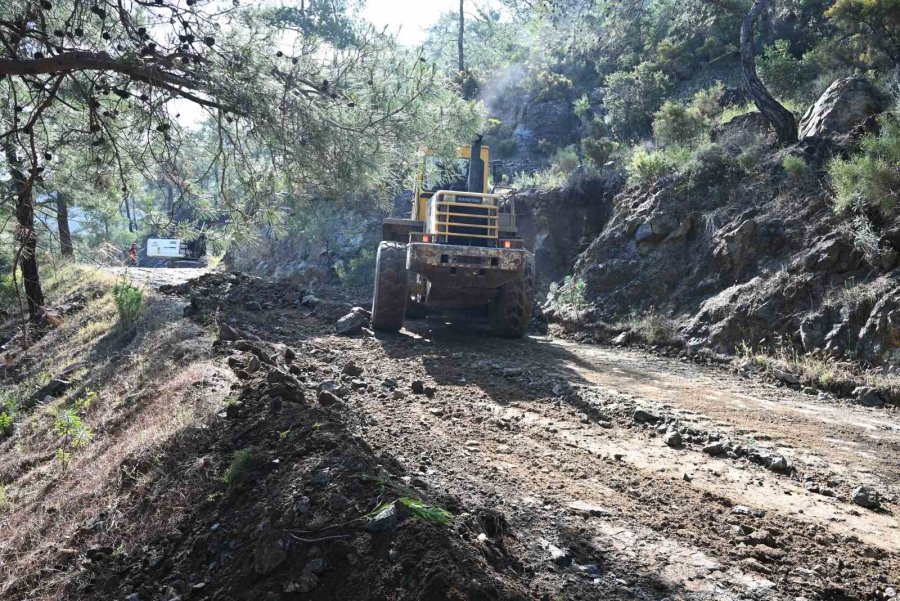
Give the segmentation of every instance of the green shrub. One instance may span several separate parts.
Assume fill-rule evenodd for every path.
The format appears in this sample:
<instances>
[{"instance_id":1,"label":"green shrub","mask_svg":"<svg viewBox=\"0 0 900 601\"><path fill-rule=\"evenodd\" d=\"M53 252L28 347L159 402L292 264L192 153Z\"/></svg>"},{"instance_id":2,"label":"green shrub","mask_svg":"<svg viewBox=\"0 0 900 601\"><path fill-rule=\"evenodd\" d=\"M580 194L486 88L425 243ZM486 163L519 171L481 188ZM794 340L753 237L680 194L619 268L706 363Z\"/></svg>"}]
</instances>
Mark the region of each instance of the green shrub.
<instances>
[{"instance_id":1,"label":"green shrub","mask_svg":"<svg viewBox=\"0 0 900 601\"><path fill-rule=\"evenodd\" d=\"M247 480L251 474L253 470L255 462L255 457L252 449L243 449L235 452L232 461L226 470L223 476L223 481L230 486L236 486Z\"/></svg>"},{"instance_id":2,"label":"green shrub","mask_svg":"<svg viewBox=\"0 0 900 601\"><path fill-rule=\"evenodd\" d=\"M114 284L112 291L120 322L127 325L133 323L137 318L141 311L143 296L143 290L126 279Z\"/></svg>"},{"instance_id":3,"label":"green shrub","mask_svg":"<svg viewBox=\"0 0 900 601\"><path fill-rule=\"evenodd\" d=\"M691 156L691 149L683 147L673 147L665 149L655 149L649 150L640 145L633 150L626 164L626 171L628 175L628 182L633 185L651 183L664 176L679 172L687 163Z\"/></svg>"},{"instance_id":4,"label":"green shrub","mask_svg":"<svg viewBox=\"0 0 900 601\"><path fill-rule=\"evenodd\" d=\"M562 187L565 185L568 179L568 175L551 169L531 173L521 172L515 173L512 180L512 187L519 189L539 189L543 190Z\"/></svg>"},{"instance_id":5,"label":"green shrub","mask_svg":"<svg viewBox=\"0 0 900 601\"><path fill-rule=\"evenodd\" d=\"M571 92L573 88L573 81L563 74L546 71L540 71L535 78L536 98L539 100L558 100L565 99Z\"/></svg>"},{"instance_id":6,"label":"green shrub","mask_svg":"<svg viewBox=\"0 0 900 601\"><path fill-rule=\"evenodd\" d=\"M736 165L735 160L720 143L705 142L693 149L681 169L684 172L690 173L692 178L706 178L710 181L714 181Z\"/></svg>"},{"instance_id":7,"label":"green shrub","mask_svg":"<svg viewBox=\"0 0 900 601\"><path fill-rule=\"evenodd\" d=\"M806 162L801 156L789 155L782 160L782 167L786 173L790 178L795 180L800 178L807 173L808 169Z\"/></svg>"},{"instance_id":8,"label":"green shrub","mask_svg":"<svg viewBox=\"0 0 900 601\"><path fill-rule=\"evenodd\" d=\"M752 113L757 112L756 106L751 103L738 106L731 106L724 109L719 116L719 123L726 124L728 123L737 117Z\"/></svg>"},{"instance_id":9,"label":"green shrub","mask_svg":"<svg viewBox=\"0 0 900 601\"><path fill-rule=\"evenodd\" d=\"M783 98L798 99L803 98L803 91L809 78L809 71L803 61L794 57L790 52L790 44L788 40L781 39L776 41L771 45L766 47L762 55L757 61L757 65L760 77L775 95Z\"/></svg>"},{"instance_id":10,"label":"green shrub","mask_svg":"<svg viewBox=\"0 0 900 601\"><path fill-rule=\"evenodd\" d=\"M13 276L11 273L0 277L0 307L11 307L15 305L17 300L16 288Z\"/></svg>"},{"instance_id":11,"label":"green shrub","mask_svg":"<svg viewBox=\"0 0 900 601\"><path fill-rule=\"evenodd\" d=\"M894 115L882 117L880 135L866 135L861 142L861 153L846 159L835 158L829 164L828 169L835 195L835 210L839 212L851 209L863 210L874 207L886 217L893 216L896 212L898 196L900 192L900 123Z\"/></svg>"},{"instance_id":12,"label":"green shrub","mask_svg":"<svg viewBox=\"0 0 900 601\"><path fill-rule=\"evenodd\" d=\"M561 285L554 281L550 286L549 295L552 305L559 307L569 306L578 309L586 307L588 303L585 295L586 289L586 284L583 279L574 277L570 275L564 278Z\"/></svg>"},{"instance_id":13,"label":"green shrub","mask_svg":"<svg viewBox=\"0 0 900 601\"><path fill-rule=\"evenodd\" d=\"M719 101L725 91L725 84L718 82L708 88L697 91L694 95L690 106L698 113L701 118L710 123L716 119L722 114L724 110Z\"/></svg>"},{"instance_id":14,"label":"green shrub","mask_svg":"<svg viewBox=\"0 0 900 601\"><path fill-rule=\"evenodd\" d=\"M604 137L597 138L593 137L585 137L580 142L582 153L591 164L599 167L609 162L617 147L616 143L608 138Z\"/></svg>"},{"instance_id":15,"label":"green shrub","mask_svg":"<svg viewBox=\"0 0 900 601\"><path fill-rule=\"evenodd\" d=\"M625 322L626 327L646 343L651 345L676 343L679 339L676 322L670 318L658 312L655 308L651 307L648 311L641 313L634 313Z\"/></svg>"},{"instance_id":16,"label":"green shrub","mask_svg":"<svg viewBox=\"0 0 900 601\"><path fill-rule=\"evenodd\" d=\"M621 71L613 73L606 77L604 90L603 101L612 129L619 135L626 138L648 134L651 128L650 116L661 106L663 98L669 86L669 78L662 72L645 61L630 71Z\"/></svg>"},{"instance_id":17,"label":"green shrub","mask_svg":"<svg viewBox=\"0 0 900 601\"><path fill-rule=\"evenodd\" d=\"M551 161L551 169L562 174L568 175L574 172L580 165L580 161L576 147L573 144L557 151Z\"/></svg>"},{"instance_id":18,"label":"green shrub","mask_svg":"<svg viewBox=\"0 0 900 601\"><path fill-rule=\"evenodd\" d=\"M60 445L56 452L56 459L65 469L71 461L74 451L87 445L93 439L93 430L84 423L79 415L73 409L62 409L56 413L54 424L54 432L59 439Z\"/></svg>"},{"instance_id":19,"label":"green shrub","mask_svg":"<svg viewBox=\"0 0 900 601\"><path fill-rule=\"evenodd\" d=\"M13 431L15 418L17 411L17 404L14 397L5 395L0 392L0 436L7 436L11 435Z\"/></svg>"},{"instance_id":20,"label":"green shrub","mask_svg":"<svg viewBox=\"0 0 900 601\"><path fill-rule=\"evenodd\" d=\"M697 109L685 105L678 102L666 101L654 115L653 128L654 138L660 145L667 146L688 145L702 138L707 130L707 125Z\"/></svg>"}]
</instances>

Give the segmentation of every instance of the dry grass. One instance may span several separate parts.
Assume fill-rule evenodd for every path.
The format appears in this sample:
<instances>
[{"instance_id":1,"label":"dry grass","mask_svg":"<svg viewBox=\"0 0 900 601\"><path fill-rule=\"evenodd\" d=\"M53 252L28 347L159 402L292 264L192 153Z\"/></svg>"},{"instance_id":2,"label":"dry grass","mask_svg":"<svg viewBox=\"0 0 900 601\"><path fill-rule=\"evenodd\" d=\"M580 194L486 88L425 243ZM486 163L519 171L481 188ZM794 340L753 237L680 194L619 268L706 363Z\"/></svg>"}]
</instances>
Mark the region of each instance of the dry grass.
<instances>
[{"instance_id":1,"label":"dry grass","mask_svg":"<svg viewBox=\"0 0 900 601\"><path fill-rule=\"evenodd\" d=\"M748 361L760 368L770 371L774 368L797 376L802 383L825 390L835 391L845 395L858 386L869 386L887 391L894 398L900 395L900 375L876 369L864 369L856 362L841 360L827 353L803 353L782 344L770 350L753 349L745 343L738 346L736 354L738 361Z\"/></svg>"},{"instance_id":2,"label":"dry grass","mask_svg":"<svg viewBox=\"0 0 900 601\"><path fill-rule=\"evenodd\" d=\"M616 329L629 331L641 341L650 345L668 345L680 342L676 321L651 308L648 312L640 313L634 313L626 319L615 324Z\"/></svg>"},{"instance_id":3,"label":"dry grass","mask_svg":"<svg viewBox=\"0 0 900 601\"><path fill-rule=\"evenodd\" d=\"M182 318L179 303L150 293L146 296L147 309L130 329L119 328L109 290L115 278L78 265L61 265L48 277L47 290L52 306L80 294L89 299L83 311L67 316L62 324L28 349L28 369L19 382L0 382L4 389L12 390L23 409L17 417L15 435L0 442L0 480L4 501L0 514L0 599L12 588L29 591L28 599L57 598L67 574L45 569L59 562L58 550L67 546L82 528L105 516L99 535L118 521L131 501L120 487L125 459L158 453L160 448L222 407L234 376L211 360L211 333ZM87 391L96 391L97 399L88 407L80 405L81 418L95 432L91 443L76 450L65 472L53 457L59 443L52 431L55 412L62 408L74 408ZM74 365L74 384L60 399L28 405L39 385ZM147 528L153 525L139 522L134 528ZM159 520L171 519L171 515L160 515Z\"/></svg>"}]
</instances>

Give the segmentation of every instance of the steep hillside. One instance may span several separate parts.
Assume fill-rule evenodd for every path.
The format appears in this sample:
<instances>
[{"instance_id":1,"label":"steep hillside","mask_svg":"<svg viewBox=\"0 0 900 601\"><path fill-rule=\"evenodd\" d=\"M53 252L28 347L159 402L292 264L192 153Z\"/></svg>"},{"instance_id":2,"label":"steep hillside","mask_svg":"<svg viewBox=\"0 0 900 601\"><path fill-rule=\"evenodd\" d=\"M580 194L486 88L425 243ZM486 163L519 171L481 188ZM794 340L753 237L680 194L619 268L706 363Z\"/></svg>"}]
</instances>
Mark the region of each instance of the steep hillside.
<instances>
[{"instance_id":1,"label":"steep hillside","mask_svg":"<svg viewBox=\"0 0 900 601\"><path fill-rule=\"evenodd\" d=\"M615 196L612 211L601 232L574 261L573 276L549 302L547 314L571 331L594 330L601 340L632 340L696 350L702 348L763 362L772 357L786 361L803 383L836 388L847 395L864 380L882 386L884 400L896 399L900 390L889 375L898 367L900 300L897 269L900 229L895 210L860 203L852 210L837 209L831 175L836 158L855 156L864 144L890 136L894 117L888 114L879 121L867 116L886 106L881 99L867 105L854 95L854 79L844 81L842 98L824 96L801 123L809 135L797 145L781 149L773 145L765 122L748 113L712 130L712 142L699 145L680 165L664 167L664 174L634 181ZM858 378L841 379L850 368L843 360L858 365ZM566 239L567 227L556 235ZM877 368L864 375L861 368ZM879 137L879 126L889 130Z\"/></svg>"}]
</instances>

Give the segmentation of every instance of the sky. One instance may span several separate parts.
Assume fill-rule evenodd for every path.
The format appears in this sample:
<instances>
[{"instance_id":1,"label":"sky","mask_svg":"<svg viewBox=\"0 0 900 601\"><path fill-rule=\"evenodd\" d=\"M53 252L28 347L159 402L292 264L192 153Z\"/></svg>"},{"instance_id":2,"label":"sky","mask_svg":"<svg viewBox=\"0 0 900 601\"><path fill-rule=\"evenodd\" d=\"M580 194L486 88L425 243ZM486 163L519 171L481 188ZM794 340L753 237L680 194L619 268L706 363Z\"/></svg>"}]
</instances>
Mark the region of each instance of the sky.
<instances>
[{"instance_id":1,"label":"sky","mask_svg":"<svg viewBox=\"0 0 900 601\"><path fill-rule=\"evenodd\" d=\"M459 4L458 0L367 0L367 5L363 11L361 16L380 27L387 25L390 31L398 32L398 38L401 43L409 45L417 45L423 42L426 36L427 27L435 22L442 13L452 10L458 10Z\"/></svg>"}]
</instances>

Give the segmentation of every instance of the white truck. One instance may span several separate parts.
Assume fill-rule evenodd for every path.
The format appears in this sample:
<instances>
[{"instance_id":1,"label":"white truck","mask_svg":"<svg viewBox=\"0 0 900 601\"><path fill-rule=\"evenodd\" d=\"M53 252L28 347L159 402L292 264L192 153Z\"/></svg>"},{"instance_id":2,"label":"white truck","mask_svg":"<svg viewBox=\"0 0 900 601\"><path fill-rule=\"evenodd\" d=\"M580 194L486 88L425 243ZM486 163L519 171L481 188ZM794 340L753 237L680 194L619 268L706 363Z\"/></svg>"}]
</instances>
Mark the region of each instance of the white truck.
<instances>
[{"instance_id":1,"label":"white truck","mask_svg":"<svg viewBox=\"0 0 900 601\"><path fill-rule=\"evenodd\" d=\"M146 257L155 262L161 262L170 267L205 267L207 263L206 250L206 236L202 235L195 240L187 241L171 238L148 238L146 245Z\"/></svg>"}]
</instances>

